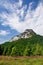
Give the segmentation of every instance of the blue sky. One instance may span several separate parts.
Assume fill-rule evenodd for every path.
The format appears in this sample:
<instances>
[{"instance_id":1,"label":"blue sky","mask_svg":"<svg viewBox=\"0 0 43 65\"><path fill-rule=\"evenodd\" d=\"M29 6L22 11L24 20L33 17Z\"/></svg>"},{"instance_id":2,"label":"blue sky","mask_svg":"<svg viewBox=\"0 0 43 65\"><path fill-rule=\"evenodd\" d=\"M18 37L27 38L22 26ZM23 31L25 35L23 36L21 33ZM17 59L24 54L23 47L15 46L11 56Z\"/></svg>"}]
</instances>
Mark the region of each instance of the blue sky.
<instances>
[{"instance_id":1,"label":"blue sky","mask_svg":"<svg viewBox=\"0 0 43 65\"><path fill-rule=\"evenodd\" d=\"M24 31L26 29L32 29L38 34L43 35L43 29L42 31L43 27L43 0L0 0L0 43L2 43L11 39L12 37L17 35Z\"/></svg>"}]
</instances>

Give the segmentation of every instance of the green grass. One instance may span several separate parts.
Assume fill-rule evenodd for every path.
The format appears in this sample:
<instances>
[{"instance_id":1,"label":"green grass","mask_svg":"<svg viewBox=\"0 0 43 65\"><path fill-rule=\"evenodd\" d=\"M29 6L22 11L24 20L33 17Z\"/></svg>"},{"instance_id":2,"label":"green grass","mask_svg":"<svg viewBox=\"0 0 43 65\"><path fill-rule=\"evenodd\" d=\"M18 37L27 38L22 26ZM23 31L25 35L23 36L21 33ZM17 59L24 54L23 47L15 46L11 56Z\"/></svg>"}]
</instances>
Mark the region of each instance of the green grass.
<instances>
[{"instance_id":1,"label":"green grass","mask_svg":"<svg viewBox=\"0 0 43 65\"><path fill-rule=\"evenodd\" d=\"M10 57L4 56L0 56L0 65L43 65L43 57Z\"/></svg>"}]
</instances>

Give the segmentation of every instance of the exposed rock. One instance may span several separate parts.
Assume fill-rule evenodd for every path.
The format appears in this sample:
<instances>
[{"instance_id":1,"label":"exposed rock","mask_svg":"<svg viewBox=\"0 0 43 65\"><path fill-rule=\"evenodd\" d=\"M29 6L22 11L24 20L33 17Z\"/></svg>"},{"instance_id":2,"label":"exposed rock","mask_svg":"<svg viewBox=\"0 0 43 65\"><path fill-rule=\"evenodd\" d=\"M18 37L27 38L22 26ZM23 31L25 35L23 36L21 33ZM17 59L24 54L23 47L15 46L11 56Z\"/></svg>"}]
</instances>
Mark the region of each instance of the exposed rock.
<instances>
[{"instance_id":1,"label":"exposed rock","mask_svg":"<svg viewBox=\"0 0 43 65\"><path fill-rule=\"evenodd\" d=\"M31 35L37 34L31 29L27 29L22 33L21 33L18 35L14 37L10 40L10 42L23 38L29 38L33 36Z\"/></svg>"}]
</instances>

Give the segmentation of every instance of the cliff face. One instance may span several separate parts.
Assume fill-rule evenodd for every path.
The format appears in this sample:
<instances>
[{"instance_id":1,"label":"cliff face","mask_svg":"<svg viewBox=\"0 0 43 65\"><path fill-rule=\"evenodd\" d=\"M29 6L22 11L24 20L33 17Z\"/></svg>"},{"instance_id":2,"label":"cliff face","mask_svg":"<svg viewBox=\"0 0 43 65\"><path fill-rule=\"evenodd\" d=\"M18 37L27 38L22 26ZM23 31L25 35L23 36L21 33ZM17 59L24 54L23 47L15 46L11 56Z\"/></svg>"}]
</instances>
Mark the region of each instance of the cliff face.
<instances>
[{"instance_id":1,"label":"cliff face","mask_svg":"<svg viewBox=\"0 0 43 65\"><path fill-rule=\"evenodd\" d=\"M18 35L14 37L10 40L10 42L23 38L29 38L33 36L31 35L37 34L31 29L27 29L22 33L21 33Z\"/></svg>"}]
</instances>

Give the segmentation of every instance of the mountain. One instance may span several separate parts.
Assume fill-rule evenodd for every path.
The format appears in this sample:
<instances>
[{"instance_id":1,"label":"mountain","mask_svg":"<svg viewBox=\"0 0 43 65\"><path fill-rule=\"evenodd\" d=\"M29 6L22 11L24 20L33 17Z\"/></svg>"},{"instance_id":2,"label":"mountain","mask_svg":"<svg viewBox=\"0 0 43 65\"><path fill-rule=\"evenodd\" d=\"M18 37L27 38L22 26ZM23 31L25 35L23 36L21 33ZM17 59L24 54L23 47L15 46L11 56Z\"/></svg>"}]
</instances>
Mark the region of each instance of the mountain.
<instances>
[{"instance_id":1,"label":"mountain","mask_svg":"<svg viewBox=\"0 0 43 65\"><path fill-rule=\"evenodd\" d=\"M18 35L10 39L12 40L8 41L10 42L23 38L29 38L33 36L35 34L37 34L31 29L27 29L22 33L21 33Z\"/></svg>"},{"instance_id":2,"label":"mountain","mask_svg":"<svg viewBox=\"0 0 43 65\"><path fill-rule=\"evenodd\" d=\"M3 43L5 44L1 44L0 47L0 55L9 56L38 56L36 55L41 56L43 56L43 36L37 35L34 31L30 29L26 29L24 32L19 35L15 36L19 38L15 40L15 38L14 36L11 42L8 42L10 41Z\"/></svg>"}]
</instances>

